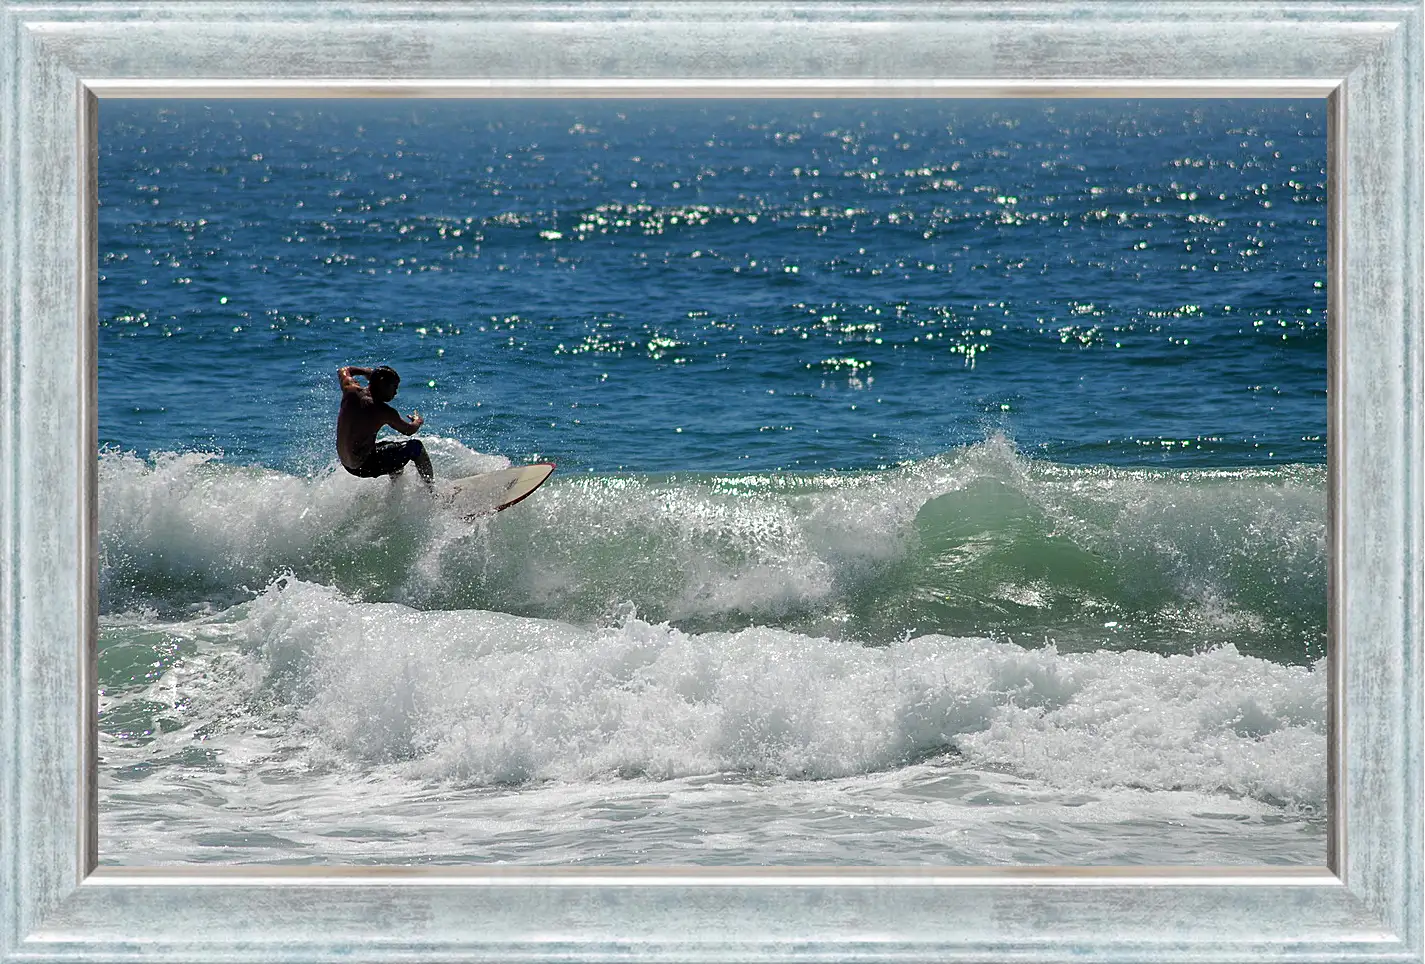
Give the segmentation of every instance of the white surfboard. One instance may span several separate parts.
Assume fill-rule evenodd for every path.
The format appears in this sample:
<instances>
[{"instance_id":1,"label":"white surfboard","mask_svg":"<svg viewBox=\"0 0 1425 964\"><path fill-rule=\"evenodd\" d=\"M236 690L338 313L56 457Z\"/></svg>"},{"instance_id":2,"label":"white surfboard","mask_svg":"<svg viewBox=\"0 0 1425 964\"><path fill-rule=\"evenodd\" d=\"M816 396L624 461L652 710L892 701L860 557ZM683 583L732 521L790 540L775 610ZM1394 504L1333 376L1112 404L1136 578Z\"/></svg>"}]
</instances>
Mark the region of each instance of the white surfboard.
<instances>
[{"instance_id":1,"label":"white surfboard","mask_svg":"<svg viewBox=\"0 0 1425 964\"><path fill-rule=\"evenodd\" d=\"M526 498L548 479L556 466L552 463L537 463L455 479L442 491L443 499L467 520L503 510Z\"/></svg>"}]
</instances>

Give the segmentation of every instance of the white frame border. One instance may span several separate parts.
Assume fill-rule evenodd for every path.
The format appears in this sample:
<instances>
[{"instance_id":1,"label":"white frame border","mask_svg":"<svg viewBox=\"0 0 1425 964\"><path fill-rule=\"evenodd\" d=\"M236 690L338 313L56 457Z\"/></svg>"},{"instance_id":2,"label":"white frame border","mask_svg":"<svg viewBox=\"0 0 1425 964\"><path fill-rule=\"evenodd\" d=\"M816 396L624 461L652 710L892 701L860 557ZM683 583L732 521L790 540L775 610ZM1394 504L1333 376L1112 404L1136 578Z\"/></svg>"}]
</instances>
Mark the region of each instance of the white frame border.
<instances>
[{"instance_id":1,"label":"white frame border","mask_svg":"<svg viewBox=\"0 0 1425 964\"><path fill-rule=\"evenodd\" d=\"M400 0L0 1L0 766L0 961L675 960L936 961L1420 961L1422 956L1421 822L1422 434L1422 7L1421 2L1142 0L955 2L684 0L546 2ZM95 644L97 631L96 122L98 96L731 96L1326 96L1330 134L1329 245L1330 835L1327 867L1232 871L1208 868L676 869L96 869Z\"/></svg>"}]
</instances>

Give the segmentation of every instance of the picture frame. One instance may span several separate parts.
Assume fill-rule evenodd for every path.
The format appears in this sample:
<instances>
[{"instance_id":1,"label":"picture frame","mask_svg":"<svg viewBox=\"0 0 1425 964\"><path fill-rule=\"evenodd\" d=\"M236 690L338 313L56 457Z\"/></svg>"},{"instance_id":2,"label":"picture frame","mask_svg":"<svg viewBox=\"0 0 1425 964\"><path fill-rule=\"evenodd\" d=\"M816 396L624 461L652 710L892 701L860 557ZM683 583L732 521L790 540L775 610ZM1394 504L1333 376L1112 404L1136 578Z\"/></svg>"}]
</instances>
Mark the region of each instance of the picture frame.
<instances>
[{"instance_id":1,"label":"picture frame","mask_svg":"<svg viewBox=\"0 0 1425 964\"><path fill-rule=\"evenodd\" d=\"M2 0L0 13L0 493L0 961L122 960L990 960L1421 960L1421 823L1422 444L1422 5L1418 2L1063 2L955 3L650 0L576 3L359 0L49 3ZM1321 96L1329 110L1328 443L1330 828L1325 866L1275 869L1159 868L99 868L96 823L97 451L97 106L99 97L730 96L778 97L1119 96Z\"/></svg>"}]
</instances>

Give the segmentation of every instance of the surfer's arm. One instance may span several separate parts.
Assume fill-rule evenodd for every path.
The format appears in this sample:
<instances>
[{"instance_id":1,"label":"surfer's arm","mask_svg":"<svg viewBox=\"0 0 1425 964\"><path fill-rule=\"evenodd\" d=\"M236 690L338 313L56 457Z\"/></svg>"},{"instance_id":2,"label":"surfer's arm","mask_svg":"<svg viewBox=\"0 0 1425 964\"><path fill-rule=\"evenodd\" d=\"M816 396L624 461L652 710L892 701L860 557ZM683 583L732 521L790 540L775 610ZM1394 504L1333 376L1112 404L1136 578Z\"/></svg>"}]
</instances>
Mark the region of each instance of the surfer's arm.
<instances>
[{"instance_id":1,"label":"surfer's arm","mask_svg":"<svg viewBox=\"0 0 1425 964\"><path fill-rule=\"evenodd\" d=\"M415 434L423 424L424 420L418 413L413 413L411 420L404 419L399 412L390 406L386 406L387 419L385 424L407 436Z\"/></svg>"},{"instance_id":2,"label":"surfer's arm","mask_svg":"<svg viewBox=\"0 0 1425 964\"><path fill-rule=\"evenodd\" d=\"M360 384L354 380L357 376L370 378L371 370L367 368L355 366L344 366L337 371L341 387L344 390L361 388Z\"/></svg>"}]
</instances>

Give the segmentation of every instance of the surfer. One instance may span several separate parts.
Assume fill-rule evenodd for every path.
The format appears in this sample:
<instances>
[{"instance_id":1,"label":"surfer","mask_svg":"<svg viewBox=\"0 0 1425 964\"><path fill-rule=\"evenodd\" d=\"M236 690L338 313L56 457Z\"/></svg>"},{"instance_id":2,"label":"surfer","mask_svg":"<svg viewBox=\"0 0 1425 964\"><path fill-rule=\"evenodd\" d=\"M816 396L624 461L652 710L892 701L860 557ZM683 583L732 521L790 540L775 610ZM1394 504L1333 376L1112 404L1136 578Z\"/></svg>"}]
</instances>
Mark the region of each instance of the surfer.
<instances>
[{"instance_id":1,"label":"surfer","mask_svg":"<svg viewBox=\"0 0 1425 964\"><path fill-rule=\"evenodd\" d=\"M388 426L407 436L415 434L423 424L423 419L417 411L407 421L389 403L397 394L400 379L398 373L387 365L371 369L345 365L338 372L342 394L337 425L337 450L342 465L351 474L365 478L400 475L407 463L414 462L423 481L433 490L433 471L429 457L422 442L413 438L403 442L391 440L377 442L376 435L383 426ZM358 376L366 379L366 386L357 381Z\"/></svg>"}]
</instances>

